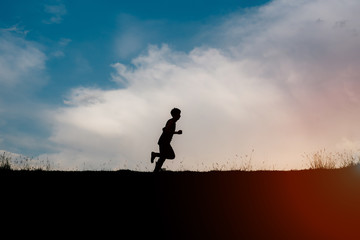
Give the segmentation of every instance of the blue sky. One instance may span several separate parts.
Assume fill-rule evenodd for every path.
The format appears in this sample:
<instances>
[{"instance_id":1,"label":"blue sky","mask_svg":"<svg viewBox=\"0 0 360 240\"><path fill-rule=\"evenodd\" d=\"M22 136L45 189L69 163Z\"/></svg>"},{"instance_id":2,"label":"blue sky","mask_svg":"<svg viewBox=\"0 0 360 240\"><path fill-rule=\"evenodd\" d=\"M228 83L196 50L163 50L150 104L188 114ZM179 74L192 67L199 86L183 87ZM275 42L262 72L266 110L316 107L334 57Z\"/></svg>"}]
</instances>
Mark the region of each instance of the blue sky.
<instances>
[{"instance_id":1,"label":"blue sky","mask_svg":"<svg viewBox=\"0 0 360 240\"><path fill-rule=\"evenodd\" d=\"M292 168L304 165L297 157L306 152L325 147L329 149L355 148L360 141L360 134L350 126L358 120L357 75L359 21L357 11L360 5L351 0L339 5L335 0L297 1L243 1L239 0L201 1L188 0L176 1L73 1L59 0L27 1L14 0L0 2L0 149L29 156L50 159L54 165L64 169L73 168L120 168L126 166L133 169L148 170L153 167L144 161L148 153L156 149L157 138L170 109L176 105L183 108L182 126L185 134L174 142L180 160L167 167L175 169L184 168L194 169L229 162L239 164L239 156L246 156L254 150L258 162L266 167ZM285 162L290 156L296 156L293 161ZM286 142L286 151L281 150ZM338 117L329 119L333 114Z\"/></svg>"},{"instance_id":2,"label":"blue sky","mask_svg":"<svg viewBox=\"0 0 360 240\"><path fill-rule=\"evenodd\" d=\"M173 2L159 1L1 1L1 29L15 27L26 33L26 40L34 41L40 44L47 57L46 68L49 78L41 93L48 101L57 102L61 99L61 95L74 85L95 85L103 87L114 87L109 80L110 64L117 61L128 62L146 48L148 44L157 44L166 43L178 50L190 51L193 47L207 43L195 39L196 33L200 28L210 24L218 18L243 8L253 7L268 1L237 1L233 0L215 1L185 1ZM124 32L133 30L143 32L137 35L135 31L137 44L127 51L114 51L115 39Z\"/></svg>"}]
</instances>

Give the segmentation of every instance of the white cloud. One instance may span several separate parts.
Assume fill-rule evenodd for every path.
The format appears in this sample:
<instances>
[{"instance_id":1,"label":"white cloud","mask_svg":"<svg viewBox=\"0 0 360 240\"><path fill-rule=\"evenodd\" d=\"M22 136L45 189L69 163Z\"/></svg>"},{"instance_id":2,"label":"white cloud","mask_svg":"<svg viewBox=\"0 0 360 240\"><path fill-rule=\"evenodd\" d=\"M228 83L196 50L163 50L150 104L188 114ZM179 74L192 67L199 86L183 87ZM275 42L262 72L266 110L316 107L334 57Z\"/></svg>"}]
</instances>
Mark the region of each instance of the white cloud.
<instances>
[{"instance_id":1,"label":"white cloud","mask_svg":"<svg viewBox=\"0 0 360 240\"><path fill-rule=\"evenodd\" d=\"M211 47L198 47L187 53L173 51L167 46L149 48L148 52L135 58L131 67L118 63L112 65L116 71L113 75L113 80L126 88L111 90L76 88L67 99L68 107L58 109L51 114L54 125L54 130L50 140L59 147L59 153L48 157L63 163L65 168L80 166L82 160L90 167L98 168L104 164L111 168L127 167L131 169L152 170L149 160L150 151L156 150L157 139L172 107L179 107L183 112L178 127L185 131L183 135L174 137L174 147L178 158L166 163L167 167L176 169L182 166L188 169L208 169L215 163L221 164L234 161L240 156L248 154L254 149L253 160L254 167L297 168L305 167L300 156L305 152L310 152L323 148L337 148L346 138L353 143L359 142L360 130L356 127L360 119L359 109L360 73L358 69L360 57L358 29L360 4L353 0L341 1L288 1L278 0L245 15L234 14L205 34L215 46Z\"/></svg>"},{"instance_id":2,"label":"white cloud","mask_svg":"<svg viewBox=\"0 0 360 240\"><path fill-rule=\"evenodd\" d=\"M122 59L133 57L137 53L145 48L149 42L153 41L159 37L163 24L164 23L160 21L148 20L140 20L133 16L126 14L121 14L118 18L118 31L114 43L114 47L117 55Z\"/></svg>"},{"instance_id":3,"label":"white cloud","mask_svg":"<svg viewBox=\"0 0 360 240\"><path fill-rule=\"evenodd\" d=\"M4 89L6 87L15 86L19 87L19 84L23 84L27 82L34 84L34 80L36 79L36 75L44 70L46 57L44 53L40 50L38 45L34 42L28 41L23 38L7 32L0 32L0 83ZM42 82L41 80L37 80L37 82ZM35 79L31 76L35 76Z\"/></svg>"},{"instance_id":4,"label":"white cloud","mask_svg":"<svg viewBox=\"0 0 360 240\"><path fill-rule=\"evenodd\" d=\"M58 24L62 22L63 20L63 16L67 14L67 12L66 8L64 4L60 4L56 5L45 5L44 10L47 13L51 15L51 17L50 18L43 21L44 23L49 24Z\"/></svg>"},{"instance_id":5,"label":"white cloud","mask_svg":"<svg viewBox=\"0 0 360 240\"><path fill-rule=\"evenodd\" d=\"M46 83L47 78L45 72L46 55L42 51L42 46L34 42L26 40L23 34L6 31L0 31L0 111L1 115L0 126L0 136L3 148L9 147L8 151L17 151L27 149L43 149L39 135L41 135L45 125L41 125L40 121L43 121L42 112L45 108L45 104L35 100L34 93ZM34 136L30 128L39 130Z\"/></svg>"},{"instance_id":6,"label":"white cloud","mask_svg":"<svg viewBox=\"0 0 360 240\"><path fill-rule=\"evenodd\" d=\"M56 58L61 58L65 57L65 52L64 52L66 47L70 44L72 40L68 38L61 38L58 43L58 46L56 48L50 55Z\"/></svg>"},{"instance_id":7,"label":"white cloud","mask_svg":"<svg viewBox=\"0 0 360 240\"><path fill-rule=\"evenodd\" d=\"M53 52L50 54L56 58L61 58L65 56L64 52L60 50L57 50Z\"/></svg>"},{"instance_id":8,"label":"white cloud","mask_svg":"<svg viewBox=\"0 0 360 240\"><path fill-rule=\"evenodd\" d=\"M3 32L7 32L12 33L10 32L25 36L30 32L29 30L25 30L24 27L20 26L18 25L20 24L16 24L12 26L7 28L0 28L0 31Z\"/></svg>"},{"instance_id":9,"label":"white cloud","mask_svg":"<svg viewBox=\"0 0 360 240\"><path fill-rule=\"evenodd\" d=\"M61 38L59 42L59 45L63 47L67 46L68 44L72 42L72 40L68 38Z\"/></svg>"}]
</instances>

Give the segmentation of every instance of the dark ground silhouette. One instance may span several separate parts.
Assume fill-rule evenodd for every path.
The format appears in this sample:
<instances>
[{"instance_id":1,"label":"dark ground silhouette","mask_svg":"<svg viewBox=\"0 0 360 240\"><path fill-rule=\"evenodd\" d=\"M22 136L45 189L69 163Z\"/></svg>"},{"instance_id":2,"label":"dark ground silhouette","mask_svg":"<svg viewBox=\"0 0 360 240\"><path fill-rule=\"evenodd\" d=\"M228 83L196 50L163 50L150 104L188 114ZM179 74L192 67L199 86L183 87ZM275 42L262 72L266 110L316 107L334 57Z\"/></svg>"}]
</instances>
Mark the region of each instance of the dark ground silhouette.
<instances>
[{"instance_id":1,"label":"dark ground silhouette","mask_svg":"<svg viewBox=\"0 0 360 240\"><path fill-rule=\"evenodd\" d=\"M50 237L72 230L83 237L87 234L91 236L98 232L101 236L122 237L129 236L133 239L145 237L167 239L360 239L359 221L360 213L360 169L355 168L336 170L272 171L248 172L235 171L213 172L162 172L158 173L125 171L111 172L48 172L12 171L5 174L0 172L0 180L2 184L2 201L3 213L2 218L13 224L25 223L40 226L51 232ZM3 214L11 210L10 216Z\"/></svg>"}]
</instances>

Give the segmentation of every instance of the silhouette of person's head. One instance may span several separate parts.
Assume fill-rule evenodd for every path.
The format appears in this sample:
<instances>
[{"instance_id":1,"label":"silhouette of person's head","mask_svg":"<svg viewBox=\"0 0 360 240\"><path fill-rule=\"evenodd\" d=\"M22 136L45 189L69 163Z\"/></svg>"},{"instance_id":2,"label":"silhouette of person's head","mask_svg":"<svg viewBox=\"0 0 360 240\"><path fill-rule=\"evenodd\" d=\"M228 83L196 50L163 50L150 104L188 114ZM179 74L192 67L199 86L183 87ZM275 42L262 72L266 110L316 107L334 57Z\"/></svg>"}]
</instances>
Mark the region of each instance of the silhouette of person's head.
<instances>
[{"instance_id":1,"label":"silhouette of person's head","mask_svg":"<svg viewBox=\"0 0 360 240\"><path fill-rule=\"evenodd\" d=\"M180 119L181 115L181 110L177 108L173 108L171 111L171 114L173 118L177 120Z\"/></svg>"}]
</instances>

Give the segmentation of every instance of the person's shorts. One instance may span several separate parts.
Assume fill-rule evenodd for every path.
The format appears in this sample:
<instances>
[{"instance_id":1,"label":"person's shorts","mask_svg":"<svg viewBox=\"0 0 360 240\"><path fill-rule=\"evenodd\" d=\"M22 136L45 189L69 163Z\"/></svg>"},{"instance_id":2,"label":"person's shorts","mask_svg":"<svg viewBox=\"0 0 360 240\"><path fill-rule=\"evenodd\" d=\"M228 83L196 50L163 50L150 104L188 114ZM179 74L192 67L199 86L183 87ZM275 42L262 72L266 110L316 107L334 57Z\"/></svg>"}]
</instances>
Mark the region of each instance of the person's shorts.
<instances>
[{"instance_id":1,"label":"person's shorts","mask_svg":"<svg viewBox=\"0 0 360 240\"><path fill-rule=\"evenodd\" d=\"M168 159L173 159L175 158L175 154L173 149L170 144L160 144L159 147L161 157Z\"/></svg>"}]
</instances>

